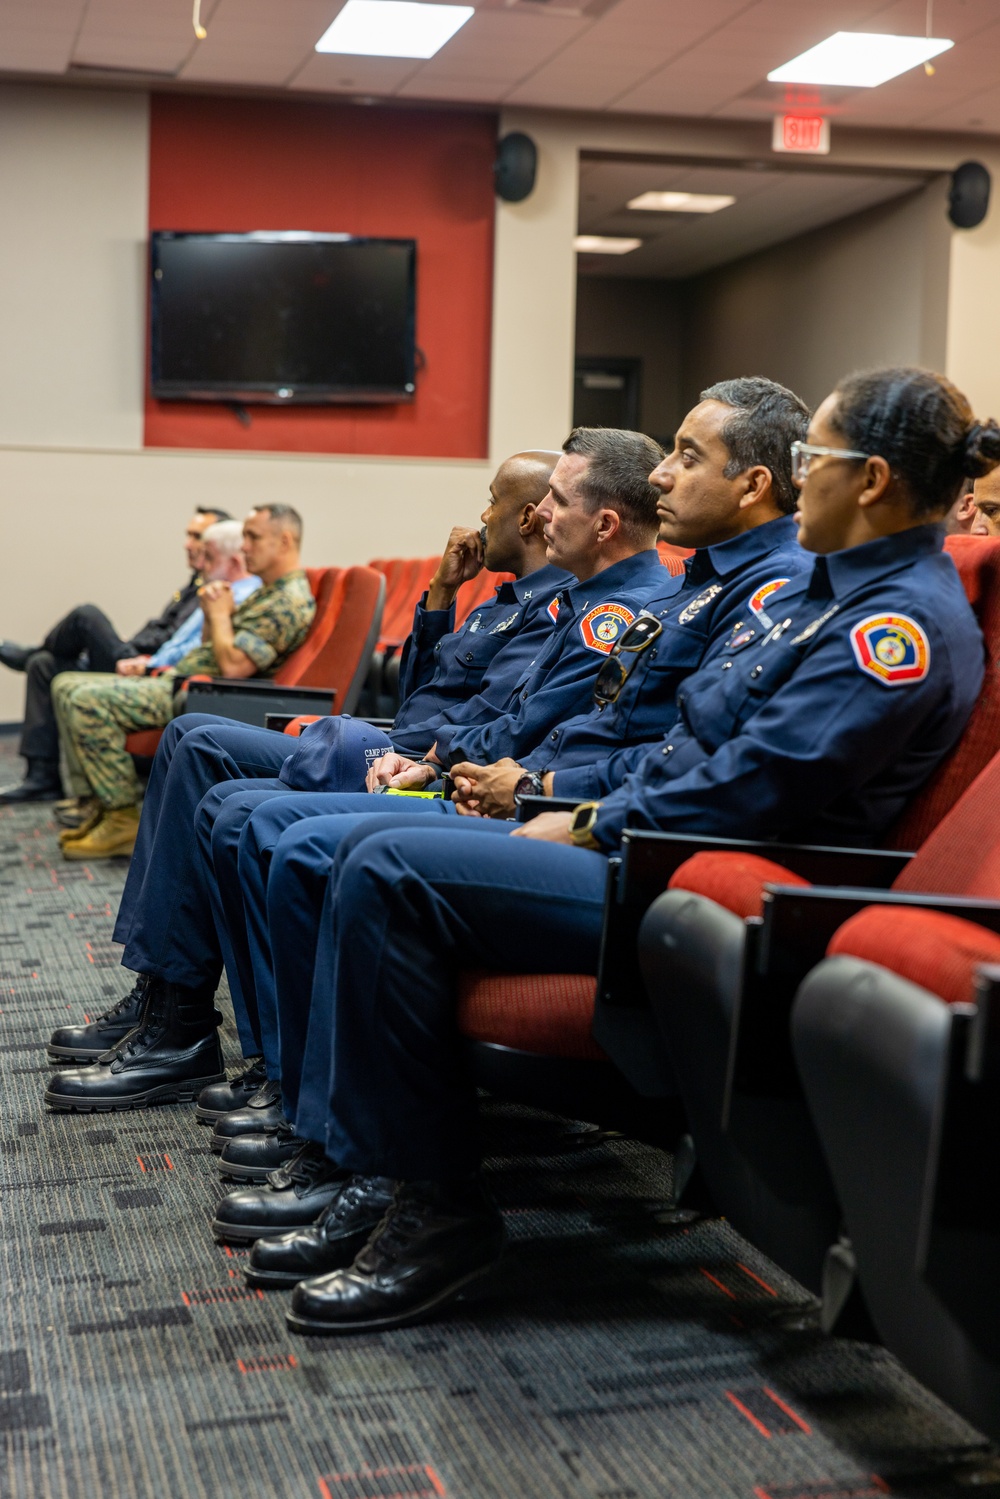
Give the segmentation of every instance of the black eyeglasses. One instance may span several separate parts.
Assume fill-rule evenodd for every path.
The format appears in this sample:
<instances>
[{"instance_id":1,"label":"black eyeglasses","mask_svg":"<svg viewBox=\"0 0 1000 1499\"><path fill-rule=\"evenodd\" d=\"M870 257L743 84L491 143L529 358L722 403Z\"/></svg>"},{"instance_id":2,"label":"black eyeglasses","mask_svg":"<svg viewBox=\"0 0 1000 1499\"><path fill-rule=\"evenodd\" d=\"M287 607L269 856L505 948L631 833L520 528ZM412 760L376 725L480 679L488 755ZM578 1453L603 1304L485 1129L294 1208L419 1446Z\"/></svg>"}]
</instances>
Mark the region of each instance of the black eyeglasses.
<instances>
[{"instance_id":1,"label":"black eyeglasses","mask_svg":"<svg viewBox=\"0 0 1000 1499\"><path fill-rule=\"evenodd\" d=\"M635 665L638 657L662 632L663 628L661 621L650 615L640 615L625 631L600 668L595 679L593 693L594 701L598 706L603 707L616 701ZM632 659L627 662L623 660L624 655Z\"/></svg>"}]
</instances>

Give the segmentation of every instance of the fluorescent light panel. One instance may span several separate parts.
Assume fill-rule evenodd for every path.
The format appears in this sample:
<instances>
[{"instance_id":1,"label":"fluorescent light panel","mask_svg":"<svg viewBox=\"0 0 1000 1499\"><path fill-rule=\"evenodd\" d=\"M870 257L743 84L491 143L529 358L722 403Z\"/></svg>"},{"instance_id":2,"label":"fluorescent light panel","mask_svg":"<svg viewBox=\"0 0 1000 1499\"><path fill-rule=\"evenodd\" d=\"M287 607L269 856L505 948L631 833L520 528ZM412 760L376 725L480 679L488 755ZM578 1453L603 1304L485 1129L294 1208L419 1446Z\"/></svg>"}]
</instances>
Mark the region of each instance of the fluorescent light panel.
<instances>
[{"instance_id":1,"label":"fluorescent light panel","mask_svg":"<svg viewBox=\"0 0 1000 1499\"><path fill-rule=\"evenodd\" d=\"M418 3L414 0L350 0L316 44L315 51L323 53L427 59L435 55L474 14L473 6Z\"/></svg>"},{"instance_id":2,"label":"fluorescent light panel","mask_svg":"<svg viewBox=\"0 0 1000 1499\"><path fill-rule=\"evenodd\" d=\"M954 45L951 40L860 32L839 32L766 75L769 81L775 82L838 86L875 87L939 55Z\"/></svg>"},{"instance_id":3,"label":"fluorescent light panel","mask_svg":"<svg viewBox=\"0 0 1000 1499\"><path fill-rule=\"evenodd\" d=\"M631 210L711 214L732 205L736 200L733 195L695 193L676 191L648 191L629 201L627 207Z\"/></svg>"},{"instance_id":4,"label":"fluorescent light panel","mask_svg":"<svg viewBox=\"0 0 1000 1499\"><path fill-rule=\"evenodd\" d=\"M638 238L613 237L582 234L575 237L574 249L579 253L588 253L622 255L629 253L640 247L643 241Z\"/></svg>"}]
</instances>

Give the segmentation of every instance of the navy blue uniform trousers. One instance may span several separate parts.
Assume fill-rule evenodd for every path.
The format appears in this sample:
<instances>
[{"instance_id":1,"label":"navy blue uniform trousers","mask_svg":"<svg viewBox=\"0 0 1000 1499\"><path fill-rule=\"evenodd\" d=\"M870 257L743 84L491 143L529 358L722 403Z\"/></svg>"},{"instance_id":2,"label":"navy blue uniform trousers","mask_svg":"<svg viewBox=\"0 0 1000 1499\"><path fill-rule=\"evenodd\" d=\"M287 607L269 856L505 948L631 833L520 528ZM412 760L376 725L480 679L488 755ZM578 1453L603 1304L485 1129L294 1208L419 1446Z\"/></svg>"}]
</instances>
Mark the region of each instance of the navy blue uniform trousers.
<instances>
[{"instance_id":1,"label":"navy blue uniform trousers","mask_svg":"<svg viewBox=\"0 0 1000 1499\"><path fill-rule=\"evenodd\" d=\"M381 813L396 825L401 815L422 820L429 815L458 820L450 803L428 799L374 796L364 793L288 793L244 785L241 795L225 794L227 787L216 787L203 798L194 818L197 839L218 900L222 942L235 1010L252 994L255 1014L237 1015L237 1022L255 1026L256 1050L263 1054L269 1078L281 1081L284 1112L304 1137L322 1141L325 1131L325 1108L319 1124L312 1124L297 1112L299 1081L306 1044L314 958L327 878L340 835ZM280 964L275 964L271 926L280 944ZM321 1065L324 1079L328 1070L328 1042ZM272 883L277 872L278 887L272 912ZM281 855L275 868L274 855L280 843ZM319 828L336 830L321 835Z\"/></svg>"},{"instance_id":2,"label":"navy blue uniform trousers","mask_svg":"<svg viewBox=\"0 0 1000 1499\"><path fill-rule=\"evenodd\" d=\"M134 851L113 934L115 941L124 944L123 964L130 969L194 988L219 979L224 960L230 977L239 970L227 948L226 931L216 885L191 833L196 809L207 792L215 787L219 801L236 791L245 792L248 778L278 794L287 794L287 788L275 778L290 748L283 736L206 715L187 714L168 723L153 764ZM234 995L241 1045L248 1056L260 1051L255 1039L255 1001L252 993Z\"/></svg>"},{"instance_id":3,"label":"navy blue uniform trousers","mask_svg":"<svg viewBox=\"0 0 1000 1499\"><path fill-rule=\"evenodd\" d=\"M449 1180L475 1171L479 1161L476 1091L463 1055L456 1020L457 980L463 970L480 969L516 972L596 972L608 862L601 853L512 837L507 824L458 818L432 826L369 817L324 819L312 836L338 843L326 883L315 956L307 1046L296 1120L326 1119L326 1154L351 1170L406 1179ZM284 941L273 920L279 913L275 903L271 927L277 968L282 966ZM278 897L273 868L271 899Z\"/></svg>"}]
</instances>

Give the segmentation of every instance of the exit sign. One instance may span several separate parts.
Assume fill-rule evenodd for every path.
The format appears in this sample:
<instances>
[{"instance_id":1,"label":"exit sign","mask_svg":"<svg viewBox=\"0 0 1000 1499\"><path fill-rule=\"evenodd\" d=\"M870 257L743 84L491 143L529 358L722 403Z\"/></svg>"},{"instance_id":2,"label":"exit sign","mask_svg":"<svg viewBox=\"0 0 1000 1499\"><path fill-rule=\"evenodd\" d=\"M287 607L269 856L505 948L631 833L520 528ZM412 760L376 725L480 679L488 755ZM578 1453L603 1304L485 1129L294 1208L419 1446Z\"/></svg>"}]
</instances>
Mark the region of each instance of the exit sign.
<instances>
[{"instance_id":1,"label":"exit sign","mask_svg":"<svg viewBox=\"0 0 1000 1499\"><path fill-rule=\"evenodd\" d=\"M773 117L772 149L777 152L812 154L828 154L830 150L830 127L828 119L820 115L786 114Z\"/></svg>"}]
</instances>

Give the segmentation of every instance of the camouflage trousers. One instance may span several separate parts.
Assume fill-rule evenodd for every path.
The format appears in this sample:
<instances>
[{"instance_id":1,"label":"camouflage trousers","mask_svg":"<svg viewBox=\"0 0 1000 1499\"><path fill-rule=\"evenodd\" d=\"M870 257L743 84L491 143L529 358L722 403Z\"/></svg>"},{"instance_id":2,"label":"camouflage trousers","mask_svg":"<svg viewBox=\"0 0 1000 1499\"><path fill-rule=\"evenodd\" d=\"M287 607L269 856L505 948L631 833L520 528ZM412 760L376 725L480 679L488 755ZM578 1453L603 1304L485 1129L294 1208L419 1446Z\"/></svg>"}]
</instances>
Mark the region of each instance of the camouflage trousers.
<instances>
[{"instance_id":1,"label":"camouflage trousers","mask_svg":"<svg viewBox=\"0 0 1000 1499\"><path fill-rule=\"evenodd\" d=\"M128 734L143 729L163 728L175 714L171 678L137 679L106 674L66 672L55 677L50 689L70 786L76 796L94 795L107 810L135 806L138 801L138 784L134 763L124 744Z\"/></svg>"}]
</instances>

